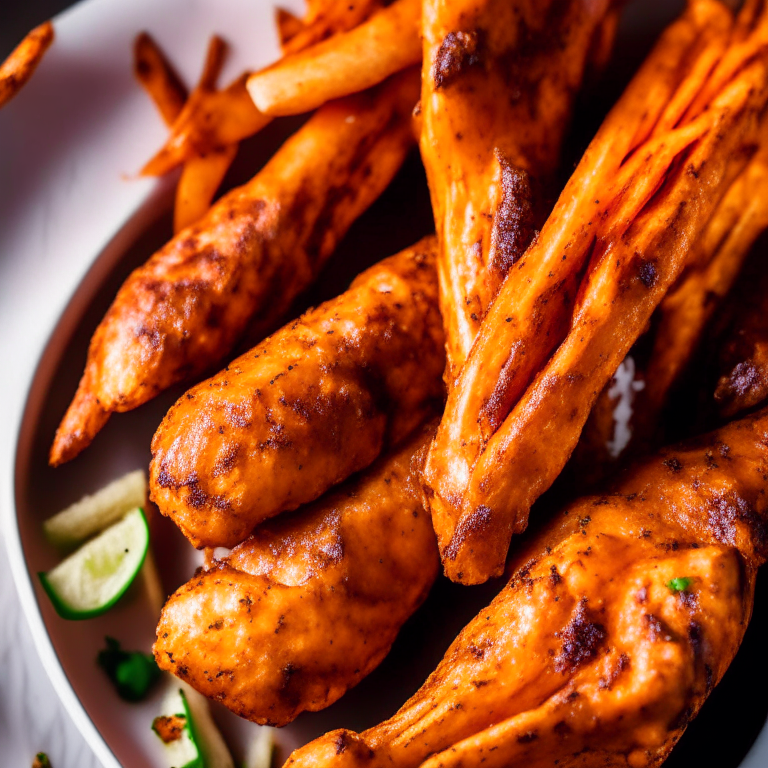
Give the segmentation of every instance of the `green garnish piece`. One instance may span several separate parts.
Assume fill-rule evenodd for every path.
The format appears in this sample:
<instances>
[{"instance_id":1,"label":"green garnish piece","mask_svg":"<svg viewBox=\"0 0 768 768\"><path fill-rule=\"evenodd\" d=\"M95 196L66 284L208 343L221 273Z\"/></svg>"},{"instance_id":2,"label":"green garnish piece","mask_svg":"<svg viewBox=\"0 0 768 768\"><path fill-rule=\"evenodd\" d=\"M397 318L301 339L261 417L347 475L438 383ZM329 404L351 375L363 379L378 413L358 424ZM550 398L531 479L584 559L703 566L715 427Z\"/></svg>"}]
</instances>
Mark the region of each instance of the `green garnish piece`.
<instances>
[{"instance_id":1,"label":"green garnish piece","mask_svg":"<svg viewBox=\"0 0 768 768\"><path fill-rule=\"evenodd\" d=\"M666 585L672 592L684 592L689 588L693 581L693 579L689 577L678 577L668 581Z\"/></svg>"},{"instance_id":2,"label":"green garnish piece","mask_svg":"<svg viewBox=\"0 0 768 768\"><path fill-rule=\"evenodd\" d=\"M155 683L159 680L161 673L152 655L136 651L128 651L122 650L118 641L110 637L105 637L106 648L98 653L97 661L114 685L119 696L127 701L138 702L145 698Z\"/></svg>"},{"instance_id":3,"label":"green garnish piece","mask_svg":"<svg viewBox=\"0 0 768 768\"><path fill-rule=\"evenodd\" d=\"M51 764L47 754L43 752L36 753L36 755L34 760L32 764L32 768L51 768Z\"/></svg>"}]
</instances>

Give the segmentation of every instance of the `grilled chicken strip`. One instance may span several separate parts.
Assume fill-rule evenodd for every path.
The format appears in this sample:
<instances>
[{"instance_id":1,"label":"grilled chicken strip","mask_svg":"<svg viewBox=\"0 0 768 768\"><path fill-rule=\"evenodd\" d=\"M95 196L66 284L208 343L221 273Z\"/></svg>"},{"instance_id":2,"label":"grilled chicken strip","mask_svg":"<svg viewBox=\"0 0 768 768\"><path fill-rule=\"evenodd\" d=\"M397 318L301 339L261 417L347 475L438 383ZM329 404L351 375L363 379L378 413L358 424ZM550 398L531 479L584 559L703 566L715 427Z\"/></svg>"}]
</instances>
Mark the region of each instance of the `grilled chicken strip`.
<instances>
[{"instance_id":1,"label":"grilled chicken strip","mask_svg":"<svg viewBox=\"0 0 768 768\"><path fill-rule=\"evenodd\" d=\"M55 466L73 458L90 443L112 413L133 410L173 384L200 374L222 360L232 349L248 325L254 333L269 332L294 299L313 279L354 220L377 198L398 170L412 142L410 115L418 94L418 73L411 71L391 80L378 89L327 105L287 142L252 181L224 196L200 222L182 231L126 280L91 340L85 371L74 399L58 429L49 457Z\"/></svg>"},{"instance_id":2,"label":"grilled chicken strip","mask_svg":"<svg viewBox=\"0 0 768 768\"><path fill-rule=\"evenodd\" d=\"M514 575L499 596L463 630L425 685L389 720L360 734L342 730L332 732L296 751L287 763L287 768L455 768L525 766L532 768L597 768L603 766L659 766L736 655L751 615L756 571L768 555L768 410L759 415L680 446L667 449L626 473L611 493L577 501L555 516L515 560Z\"/></svg>"},{"instance_id":3,"label":"grilled chicken strip","mask_svg":"<svg viewBox=\"0 0 768 768\"><path fill-rule=\"evenodd\" d=\"M225 370L191 389L171 408L153 438L150 477L151 496L163 514L170 516L196 547L234 546L245 539L258 523L316 499L330 487L372 463L386 446L394 445L414 430L443 396L444 351L434 260L434 238L427 239L359 275L347 292L309 312L227 366Z\"/></svg>"},{"instance_id":4,"label":"grilled chicken strip","mask_svg":"<svg viewBox=\"0 0 768 768\"><path fill-rule=\"evenodd\" d=\"M154 650L157 663L244 718L278 727L292 721L301 711L326 708L372 671L386 656L402 624L424 600L438 572L439 560L432 524L422 505L412 460L434 431L420 431L403 447L382 458L362 476L296 513L266 523L214 568L194 578L170 597L161 615Z\"/></svg>"},{"instance_id":5,"label":"grilled chicken strip","mask_svg":"<svg viewBox=\"0 0 768 768\"><path fill-rule=\"evenodd\" d=\"M445 414L427 457L423 478L447 576L463 583L479 583L502 573L511 538L526 528L531 505L555 481L573 451L596 398L648 324L652 314L683 269L723 195L757 149L760 122L768 103L768 51L764 45L768 14L763 8L753 22L736 21L720 2L700 0L667 33L605 121L567 185L539 237L510 272L487 315L455 387L449 393Z\"/></svg>"},{"instance_id":6,"label":"grilled chicken strip","mask_svg":"<svg viewBox=\"0 0 768 768\"><path fill-rule=\"evenodd\" d=\"M482 319L511 266L520 258L546 215L544 195L558 162L560 150L589 57L610 48L617 15L609 10L613 0L427 0L423 7L424 56L423 60L421 153L427 171L440 248L438 264L441 290L441 310L445 319L449 387L468 354Z\"/></svg>"}]
</instances>

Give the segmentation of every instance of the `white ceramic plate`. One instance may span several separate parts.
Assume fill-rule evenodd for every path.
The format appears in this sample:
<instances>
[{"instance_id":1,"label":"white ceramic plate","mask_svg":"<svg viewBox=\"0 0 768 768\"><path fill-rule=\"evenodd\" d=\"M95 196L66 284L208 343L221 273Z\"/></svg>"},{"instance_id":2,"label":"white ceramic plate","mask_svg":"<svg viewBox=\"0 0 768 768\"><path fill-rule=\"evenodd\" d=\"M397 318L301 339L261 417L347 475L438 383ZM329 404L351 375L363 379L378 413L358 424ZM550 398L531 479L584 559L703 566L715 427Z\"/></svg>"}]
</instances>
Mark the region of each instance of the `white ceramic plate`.
<instances>
[{"instance_id":1,"label":"white ceramic plate","mask_svg":"<svg viewBox=\"0 0 768 768\"><path fill-rule=\"evenodd\" d=\"M68 503L130 469L148 464L148 439L177 392L171 392L135 412L113 418L90 450L70 464L54 471L46 466L46 453L56 425L70 399L82 369L88 339L123 277L168 237L169 185L132 177L163 139L166 129L131 75L131 43L143 28L153 34L190 84L196 79L209 35L216 32L232 43L232 54L222 80L267 63L278 54L270 1L261 0L87 0L56 20L57 40L28 86L0 115L0 387L0 469L4 531L16 586L41 659L64 705L102 763L110 768L159 765L159 750L149 726L157 710L157 696L139 706L120 702L93 661L106 633L119 638L125 647L150 649L156 616L138 591L105 616L87 622L66 622L57 617L37 584L35 573L52 567L57 557L41 536L41 521ZM332 727L363 728L387 716L417 688L457 631L497 589L464 590L442 582L426 607L408 624L386 664L336 705L322 713L302 716L279 735L283 752ZM351 276L348 254L365 242L369 262L412 240L429 221L428 201L415 162L407 174L352 234L321 282L320 295L336 292ZM166 521L154 521L154 538L165 585L170 590L188 578L199 559ZM622 50L638 50L649 33L676 10L668 0L634 0L627 14ZM288 121L247 144L234 175L253 173L292 124ZM256 727L217 707L215 713L237 757L241 756ZM743 766L768 766L768 736L764 733ZM300 12L300 0L281 3ZM744 754L749 742L737 745L738 754Z\"/></svg>"}]
</instances>

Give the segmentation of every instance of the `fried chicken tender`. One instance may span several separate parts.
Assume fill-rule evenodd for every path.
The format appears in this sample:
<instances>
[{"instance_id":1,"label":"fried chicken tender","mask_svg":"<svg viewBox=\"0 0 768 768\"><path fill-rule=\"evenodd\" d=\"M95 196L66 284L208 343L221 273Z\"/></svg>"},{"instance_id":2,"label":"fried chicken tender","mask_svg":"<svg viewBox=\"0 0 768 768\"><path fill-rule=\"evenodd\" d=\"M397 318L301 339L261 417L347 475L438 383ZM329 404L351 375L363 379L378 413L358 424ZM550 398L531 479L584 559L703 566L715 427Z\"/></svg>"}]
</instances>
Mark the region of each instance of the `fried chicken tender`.
<instances>
[{"instance_id":1,"label":"fried chicken tender","mask_svg":"<svg viewBox=\"0 0 768 768\"><path fill-rule=\"evenodd\" d=\"M762 14L743 40L726 7L704 0L693 4L681 21L671 27L604 123L566 187L541 234L509 274L487 316L448 403L425 466L424 482L447 576L457 581L476 584L502 572L511 537L525 529L531 504L553 483L573 451L595 400L648 323L653 312L686 265L691 249L710 219L719 200L756 150L759 121L768 101L768 57L761 41L768 25L768 14Z\"/></svg>"},{"instance_id":2,"label":"fried chicken tender","mask_svg":"<svg viewBox=\"0 0 768 768\"><path fill-rule=\"evenodd\" d=\"M761 404L768 396L768 273L764 270L747 291L739 292L734 298L735 311L720 347L716 366L719 375L714 395L721 416L730 417Z\"/></svg>"},{"instance_id":3,"label":"fried chicken tender","mask_svg":"<svg viewBox=\"0 0 768 768\"><path fill-rule=\"evenodd\" d=\"M759 415L680 446L667 449L629 471L609 494L578 500L553 518L514 560L512 579L495 600L464 629L426 683L391 719L360 734L337 729L293 753L286 768L417 768L505 768L509 766L595 768L602 766L659 766L736 655L751 615L756 571L768 555L768 498L764 492L768 468L768 410Z\"/></svg>"},{"instance_id":4,"label":"fried chicken tender","mask_svg":"<svg viewBox=\"0 0 768 768\"><path fill-rule=\"evenodd\" d=\"M405 445L379 461L363 475L297 513L266 523L222 561L181 587L167 602L160 619L154 651L159 666L179 676L202 693L222 703L237 714L257 723L280 726L290 722L303 710L315 711L329 706L375 668L387 654L402 624L424 600L439 570L439 559L432 524L424 509L412 460L434 432L421 431Z\"/></svg>"},{"instance_id":5,"label":"fried chicken tender","mask_svg":"<svg viewBox=\"0 0 768 768\"><path fill-rule=\"evenodd\" d=\"M543 197L558 163L561 145L595 40L601 56L609 49L616 16L609 11L613 1L557 0L428 0L423 7L424 47L421 106L423 123L420 146L428 177L440 248L439 267L442 312L445 319L448 363L447 382L451 384L469 352L483 318L509 269L522 255L546 215Z\"/></svg>"},{"instance_id":6,"label":"fried chicken tender","mask_svg":"<svg viewBox=\"0 0 768 768\"><path fill-rule=\"evenodd\" d=\"M49 460L55 466L73 458L90 443L112 413L127 411L141 405L171 385L204 372L228 355L247 327L253 334L270 332L298 294L310 284L351 224L380 194L396 173L413 142L409 117L418 94L417 72L408 72L373 91L327 105L281 148L254 180L222 197L198 223L181 232L127 279L91 340L86 367L76 395L57 432Z\"/></svg>"},{"instance_id":7,"label":"fried chicken tender","mask_svg":"<svg viewBox=\"0 0 768 768\"><path fill-rule=\"evenodd\" d=\"M151 497L162 513L172 518L195 547L233 546L244 540L258 523L316 499L330 487L372 463L386 446L394 445L413 431L443 396L444 342L438 306L433 237L378 264L358 277L347 292L309 312L227 366L225 370L191 389L170 409L153 438L150 477Z\"/></svg>"}]
</instances>

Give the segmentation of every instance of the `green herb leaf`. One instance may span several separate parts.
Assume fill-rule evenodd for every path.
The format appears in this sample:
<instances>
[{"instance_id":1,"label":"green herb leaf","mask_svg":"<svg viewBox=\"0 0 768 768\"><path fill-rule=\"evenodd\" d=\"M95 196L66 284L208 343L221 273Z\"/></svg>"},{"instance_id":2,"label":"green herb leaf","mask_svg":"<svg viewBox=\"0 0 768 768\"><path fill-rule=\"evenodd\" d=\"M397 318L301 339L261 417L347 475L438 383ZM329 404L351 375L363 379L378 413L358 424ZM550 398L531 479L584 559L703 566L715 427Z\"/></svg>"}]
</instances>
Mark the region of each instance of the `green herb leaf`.
<instances>
[{"instance_id":1,"label":"green herb leaf","mask_svg":"<svg viewBox=\"0 0 768 768\"><path fill-rule=\"evenodd\" d=\"M674 592L683 592L687 590L692 583L693 579L689 577L678 577L667 582L666 586Z\"/></svg>"},{"instance_id":2,"label":"green herb leaf","mask_svg":"<svg viewBox=\"0 0 768 768\"><path fill-rule=\"evenodd\" d=\"M152 655L136 651L132 652L122 650L118 641L113 638L105 637L107 648L99 652L97 661L114 685L119 696L127 701L138 702L145 698L153 686L160 677L161 673Z\"/></svg>"},{"instance_id":3,"label":"green herb leaf","mask_svg":"<svg viewBox=\"0 0 768 768\"><path fill-rule=\"evenodd\" d=\"M35 758L32 764L32 768L51 768L51 764L49 759L46 753L42 752L36 754Z\"/></svg>"}]
</instances>

